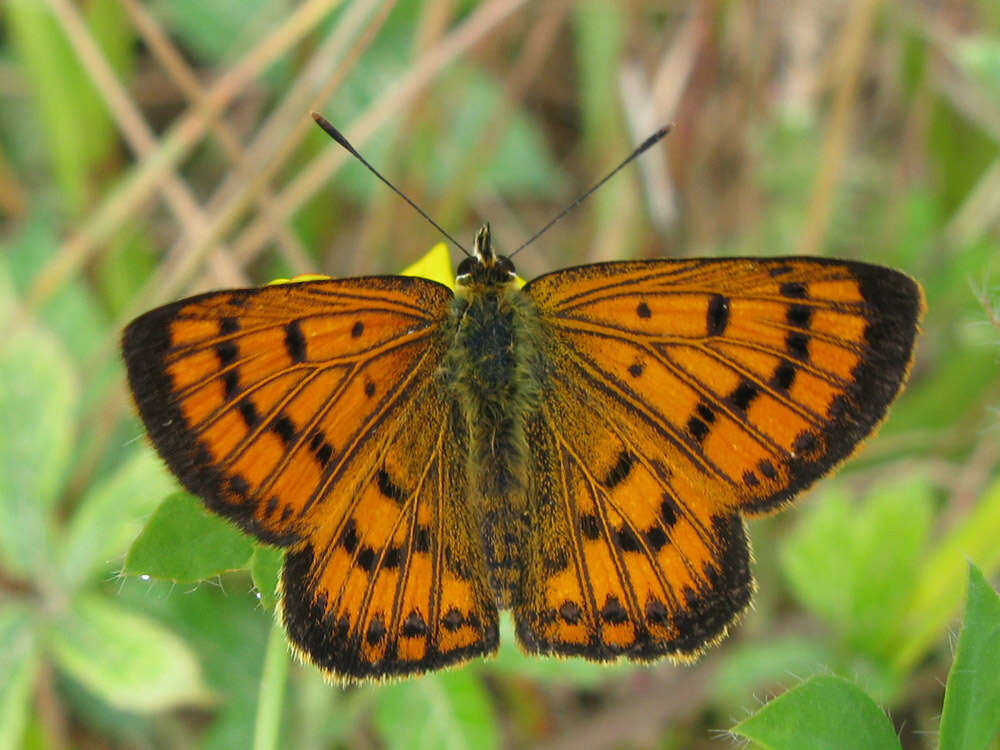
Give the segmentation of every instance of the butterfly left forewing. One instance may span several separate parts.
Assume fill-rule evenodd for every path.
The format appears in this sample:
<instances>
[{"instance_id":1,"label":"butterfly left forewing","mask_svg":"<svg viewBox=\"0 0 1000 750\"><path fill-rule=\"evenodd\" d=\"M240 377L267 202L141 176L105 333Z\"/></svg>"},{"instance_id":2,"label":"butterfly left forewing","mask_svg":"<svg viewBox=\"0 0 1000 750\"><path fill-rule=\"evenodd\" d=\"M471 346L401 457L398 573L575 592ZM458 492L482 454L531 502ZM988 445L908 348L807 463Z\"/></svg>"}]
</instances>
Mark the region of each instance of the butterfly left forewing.
<instances>
[{"instance_id":1,"label":"butterfly left forewing","mask_svg":"<svg viewBox=\"0 0 1000 750\"><path fill-rule=\"evenodd\" d=\"M310 530L306 521L318 498L339 482L345 459L360 441L374 441L391 427L407 397L420 388L420 374L432 371L438 352L437 329L452 297L448 288L425 280L393 277L321 281L209 293L170 304L140 316L126 328L122 343L130 387L153 444L185 487L205 500L209 507L265 541L285 545L299 541Z\"/></svg>"}]
</instances>

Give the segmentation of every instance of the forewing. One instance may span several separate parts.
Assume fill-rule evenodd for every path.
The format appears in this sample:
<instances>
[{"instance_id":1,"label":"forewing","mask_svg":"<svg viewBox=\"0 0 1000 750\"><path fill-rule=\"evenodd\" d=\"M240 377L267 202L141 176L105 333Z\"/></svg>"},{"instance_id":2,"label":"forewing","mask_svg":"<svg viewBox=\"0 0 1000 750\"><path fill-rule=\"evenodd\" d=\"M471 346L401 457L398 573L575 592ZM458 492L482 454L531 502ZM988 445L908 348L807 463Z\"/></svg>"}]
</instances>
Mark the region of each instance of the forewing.
<instances>
[{"instance_id":1,"label":"forewing","mask_svg":"<svg viewBox=\"0 0 1000 750\"><path fill-rule=\"evenodd\" d=\"M609 423L636 431L650 460L661 461L669 471L689 470L718 506L751 513L766 512L784 503L840 462L877 426L906 378L923 301L920 288L912 279L894 270L856 262L810 258L623 262L580 267L545 275L524 288L538 307L546 340L554 342L554 380L579 385Z\"/></svg>"}]
</instances>

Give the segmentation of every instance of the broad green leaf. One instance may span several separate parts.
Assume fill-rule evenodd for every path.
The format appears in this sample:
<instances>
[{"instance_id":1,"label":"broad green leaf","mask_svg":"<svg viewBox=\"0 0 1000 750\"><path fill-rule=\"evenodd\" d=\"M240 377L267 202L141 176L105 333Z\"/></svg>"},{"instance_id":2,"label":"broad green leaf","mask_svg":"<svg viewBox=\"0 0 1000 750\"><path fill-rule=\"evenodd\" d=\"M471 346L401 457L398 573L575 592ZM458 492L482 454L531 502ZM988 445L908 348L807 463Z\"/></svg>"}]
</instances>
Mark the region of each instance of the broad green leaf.
<instances>
[{"instance_id":1,"label":"broad green leaf","mask_svg":"<svg viewBox=\"0 0 1000 750\"><path fill-rule=\"evenodd\" d=\"M71 447L78 400L78 385L71 361L50 332L27 319L13 321L12 333L0 342L0 452L0 564L20 576L33 570L41 573L48 565L48 545L51 521L50 512L64 477Z\"/></svg>"},{"instance_id":2,"label":"broad green leaf","mask_svg":"<svg viewBox=\"0 0 1000 750\"><path fill-rule=\"evenodd\" d=\"M842 750L846 748L863 748L867 750L900 750L900 744L891 722L876 704L857 686L845 679L835 676L821 676L812 678L771 701L753 715L733 727L732 732L747 738L769 750Z\"/></svg>"},{"instance_id":3,"label":"broad green leaf","mask_svg":"<svg viewBox=\"0 0 1000 750\"><path fill-rule=\"evenodd\" d=\"M247 567L253 551L253 540L230 523L206 510L200 501L189 494L181 492L170 496L162 502L133 544L127 555L123 572L128 575L143 575L180 582L193 582L212 578L222 573Z\"/></svg>"},{"instance_id":4,"label":"broad green leaf","mask_svg":"<svg viewBox=\"0 0 1000 750\"><path fill-rule=\"evenodd\" d=\"M815 503L812 511L786 543L782 551L782 566L796 596L805 605L829 620L853 648L886 661L891 657L899 618L909 599L931 524L931 490L925 479L917 477L903 481L884 484L873 490L862 504L855 503L842 491L829 492Z\"/></svg>"},{"instance_id":5,"label":"broad green leaf","mask_svg":"<svg viewBox=\"0 0 1000 750\"><path fill-rule=\"evenodd\" d=\"M947 680L940 730L940 750L984 750L1000 733L1000 598L976 567L969 564L967 603L954 661Z\"/></svg>"},{"instance_id":6,"label":"broad green leaf","mask_svg":"<svg viewBox=\"0 0 1000 750\"><path fill-rule=\"evenodd\" d=\"M30 712L35 676L38 666L38 657L33 630L32 616L25 608L8 602L0 610L0 750L16 750L22 747L22 741Z\"/></svg>"},{"instance_id":7,"label":"broad green leaf","mask_svg":"<svg viewBox=\"0 0 1000 750\"><path fill-rule=\"evenodd\" d=\"M967 563L971 560L987 575L992 575L1000 566L1000 545L996 544L1000 536L1000 478L986 489L982 496L958 525L940 541L932 553L926 557L916 580L916 588L900 620L893 666L902 673L920 660L929 648L939 640L960 607Z\"/></svg>"},{"instance_id":8,"label":"broad green leaf","mask_svg":"<svg viewBox=\"0 0 1000 750\"><path fill-rule=\"evenodd\" d=\"M274 608L277 597L277 585L284 562L285 554L283 550L265 545L257 545L254 549L250 564L250 570L253 582L264 608L269 610Z\"/></svg>"},{"instance_id":9,"label":"broad green leaf","mask_svg":"<svg viewBox=\"0 0 1000 750\"><path fill-rule=\"evenodd\" d=\"M380 691L375 716L375 723L387 750L402 750L417 747L427 750L488 750L499 746L499 737L489 698L475 669L460 667L454 670L427 674L419 679L410 680L385 687Z\"/></svg>"},{"instance_id":10,"label":"broad green leaf","mask_svg":"<svg viewBox=\"0 0 1000 750\"><path fill-rule=\"evenodd\" d=\"M163 498L176 489L177 483L165 468L162 461L147 446L141 446L110 478L87 492L70 522L61 551L61 570L64 581L71 587L78 586L111 562L120 566L125 554L142 529L146 520Z\"/></svg>"},{"instance_id":11,"label":"broad green leaf","mask_svg":"<svg viewBox=\"0 0 1000 750\"><path fill-rule=\"evenodd\" d=\"M81 595L73 603L69 611L51 623L47 630L47 643L58 667L92 692L116 708L137 711L161 711L180 706L208 706L214 699L203 681L200 667L189 647L178 637L150 619L124 609L97 595Z\"/></svg>"}]
</instances>

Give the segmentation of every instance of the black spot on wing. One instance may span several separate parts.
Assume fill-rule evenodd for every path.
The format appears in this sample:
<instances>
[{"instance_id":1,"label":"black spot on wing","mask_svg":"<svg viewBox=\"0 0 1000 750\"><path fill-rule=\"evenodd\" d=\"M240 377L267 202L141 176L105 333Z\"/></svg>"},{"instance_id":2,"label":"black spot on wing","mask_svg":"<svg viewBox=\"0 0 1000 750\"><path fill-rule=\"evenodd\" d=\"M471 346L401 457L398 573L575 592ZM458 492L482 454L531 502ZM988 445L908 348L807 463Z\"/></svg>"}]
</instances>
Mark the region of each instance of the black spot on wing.
<instances>
[{"instance_id":1,"label":"black spot on wing","mask_svg":"<svg viewBox=\"0 0 1000 750\"><path fill-rule=\"evenodd\" d=\"M808 347L809 337L804 334L796 332L789 332L786 337L785 342L786 350L790 356L796 359L804 361L808 361L809 357L809 351Z\"/></svg>"},{"instance_id":2,"label":"black spot on wing","mask_svg":"<svg viewBox=\"0 0 1000 750\"><path fill-rule=\"evenodd\" d=\"M787 392L791 387L794 382L796 375L796 369L794 365L786 360L783 360L775 370L771 380L771 385L778 390L782 392Z\"/></svg>"},{"instance_id":3,"label":"black spot on wing","mask_svg":"<svg viewBox=\"0 0 1000 750\"><path fill-rule=\"evenodd\" d=\"M812 316L812 308L806 305L794 304L788 307L786 315L786 319L789 325L798 328L808 328L810 324Z\"/></svg>"},{"instance_id":4,"label":"black spot on wing","mask_svg":"<svg viewBox=\"0 0 1000 750\"><path fill-rule=\"evenodd\" d=\"M750 405L756 398L759 394L759 388L754 384L744 378L740 383L729 395L725 400L739 412L746 412Z\"/></svg>"},{"instance_id":5,"label":"black spot on wing","mask_svg":"<svg viewBox=\"0 0 1000 750\"><path fill-rule=\"evenodd\" d=\"M597 517L592 514L585 514L580 517L580 524L581 530L585 538L592 541L598 539L601 534L601 526Z\"/></svg>"},{"instance_id":6,"label":"black spot on wing","mask_svg":"<svg viewBox=\"0 0 1000 750\"><path fill-rule=\"evenodd\" d=\"M291 360L296 363L305 361L307 354L305 337L302 331L298 320L294 320L285 325L285 344L286 350Z\"/></svg>"},{"instance_id":7,"label":"black spot on wing","mask_svg":"<svg viewBox=\"0 0 1000 750\"><path fill-rule=\"evenodd\" d=\"M607 596L605 603L600 612L601 619L608 624L623 624L629 621L628 614L616 596L612 595Z\"/></svg>"},{"instance_id":8,"label":"black spot on wing","mask_svg":"<svg viewBox=\"0 0 1000 750\"><path fill-rule=\"evenodd\" d=\"M227 341L219 343L214 347L221 367L226 367L235 362L238 356L238 349L235 343L231 341Z\"/></svg>"},{"instance_id":9,"label":"black spot on wing","mask_svg":"<svg viewBox=\"0 0 1000 750\"><path fill-rule=\"evenodd\" d=\"M427 625L420 613L414 610L407 617L404 621L401 633L405 637L420 637L426 635L427 631Z\"/></svg>"},{"instance_id":10,"label":"black spot on wing","mask_svg":"<svg viewBox=\"0 0 1000 750\"><path fill-rule=\"evenodd\" d=\"M700 418L693 416L689 418L687 425L687 429L696 442L701 443L707 436L710 430L707 424Z\"/></svg>"},{"instance_id":11,"label":"black spot on wing","mask_svg":"<svg viewBox=\"0 0 1000 750\"><path fill-rule=\"evenodd\" d=\"M802 299L807 297L807 290L804 284L796 282L781 283L780 292L782 296L791 298Z\"/></svg>"},{"instance_id":12,"label":"black spot on wing","mask_svg":"<svg viewBox=\"0 0 1000 750\"><path fill-rule=\"evenodd\" d=\"M238 409L247 427L252 428L258 424L260 420L259 414L253 401L249 398L244 398L239 404Z\"/></svg>"},{"instance_id":13,"label":"black spot on wing","mask_svg":"<svg viewBox=\"0 0 1000 750\"><path fill-rule=\"evenodd\" d=\"M572 601L567 600L558 608L559 616L568 624L573 625L578 623L582 615L582 611L579 605Z\"/></svg>"},{"instance_id":14,"label":"black spot on wing","mask_svg":"<svg viewBox=\"0 0 1000 750\"><path fill-rule=\"evenodd\" d=\"M624 481L627 477L636 461L636 457L627 450L624 450L619 453L616 463L609 471L603 482L606 487L612 488Z\"/></svg>"},{"instance_id":15,"label":"black spot on wing","mask_svg":"<svg viewBox=\"0 0 1000 750\"><path fill-rule=\"evenodd\" d=\"M730 302L728 298L718 294L714 294L710 297L707 314L707 332L709 336L718 336L724 333L728 324L730 311Z\"/></svg>"},{"instance_id":16,"label":"black spot on wing","mask_svg":"<svg viewBox=\"0 0 1000 750\"><path fill-rule=\"evenodd\" d=\"M271 428L281 439L286 446L292 443L296 435L296 429L291 419L286 415L282 415L271 422Z\"/></svg>"}]
</instances>

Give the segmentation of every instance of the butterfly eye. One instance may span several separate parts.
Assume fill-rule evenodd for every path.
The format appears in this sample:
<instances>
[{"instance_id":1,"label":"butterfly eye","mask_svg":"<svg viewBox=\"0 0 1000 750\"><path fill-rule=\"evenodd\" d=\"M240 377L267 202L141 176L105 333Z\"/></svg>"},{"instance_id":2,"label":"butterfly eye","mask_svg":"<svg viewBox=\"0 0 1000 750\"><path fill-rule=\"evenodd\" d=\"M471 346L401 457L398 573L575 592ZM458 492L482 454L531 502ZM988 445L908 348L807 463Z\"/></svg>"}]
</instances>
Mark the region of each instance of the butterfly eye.
<instances>
[{"instance_id":1,"label":"butterfly eye","mask_svg":"<svg viewBox=\"0 0 1000 750\"><path fill-rule=\"evenodd\" d=\"M460 277L470 274L477 263L475 258L470 257L462 260L459 264L456 271L456 276Z\"/></svg>"},{"instance_id":2,"label":"butterfly eye","mask_svg":"<svg viewBox=\"0 0 1000 750\"><path fill-rule=\"evenodd\" d=\"M511 260L507 257L503 256L499 256L496 261L496 268L499 275L511 277L515 276L515 267Z\"/></svg>"}]
</instances>

